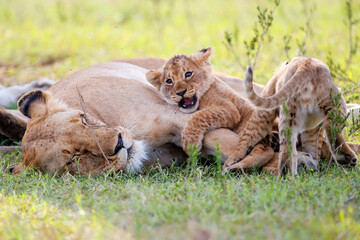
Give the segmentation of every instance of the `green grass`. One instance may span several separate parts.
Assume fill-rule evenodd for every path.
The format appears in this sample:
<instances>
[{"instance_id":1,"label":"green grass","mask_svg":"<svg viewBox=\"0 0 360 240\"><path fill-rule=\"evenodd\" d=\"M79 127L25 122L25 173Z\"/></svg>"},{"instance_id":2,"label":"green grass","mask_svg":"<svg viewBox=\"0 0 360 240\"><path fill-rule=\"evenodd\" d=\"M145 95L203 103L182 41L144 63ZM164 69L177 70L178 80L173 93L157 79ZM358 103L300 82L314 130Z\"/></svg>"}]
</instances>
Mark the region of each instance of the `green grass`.
<instances>
[{"instance_id":1,"label":"green grass","mask_svg":"<svg viewBox=\"0 0 360 240\"><path fill-rule=\"evenodd\" d=\"M72 239L104 238L117 239L133 238L148 239L187 239L191 237L198 239L207 236L217 239L354 239L360 237L360 182L360 169L347 170L347 174L337 166L332 166L329 172L303 173L294 178L289 177L277 180L275 176L263 173L255 173L248 178L242 175L218 175L216 165L205 166L198 164L190 168L174 167L158 171L150 170L140 175L104 175L96 178L65 175L61 177L47 175L31 171L16 177L7 173L8 167L17 157L13 154L2 158L0 176L1 185L0 198L1 205L0 214L0 237L9 239L20 238L26 239L53 238L62 239L65 235Z\"/></svg>"},{"instance_id":2,"label":"green grass","mask_svg":"<svg viewBox=\"0 0 360 240\"><path fill-rule=\"evenodd\" d=\"M18 153L0 157L0 239L132 239L300 239L360 239L360 167L344 171L333 164L328 172L302 173L295 178L287 177L278 181L274 176L264 173L257 173L247 176L233 174L222 176L215 165L195 165L189 168L179 167L159 171L151 170L136 176L123 175L92 177L69 176L50 176L35 172L28 172L19 176L8 175L9 166L21 161ZM241 56L245 55L242 42L251 38L253 34L252 27L257 18L256 6L272 8L272 1L266 0L247 1L243 0L171 1L159 0L145 1L83 0L41 1L0 0L0 82L6 85L26 82L45 76L60 80L75 71L93 64L113 59L147 56L168 57L177 53L191 53L204 47L211 46L216 50L212 61L215 69L241 77L244 73L223 43L225 30L238 36L236 50ZM306 40L307 55L316 57L326 62L331 51L331 58L343 67L349 50L346 27L343 22L345 15L345 2L338 0L307 1L308 6L316 5L311 24L314 34ZM296 39L302 40L304 34L299 28L305 25L306 18L300 1L283 1L277 11L270 32L273 39L262 46L255 72L255 80L264 84L279 64L286 59L283 49L283 35L292 35L290 57L297 55ZM356 89L356 84L360 79L360 54L356 53L347 74L354 82L341 82L335 79L338 85L346 89ZM359 1L353 1L355 17L359 16L360 6ZM356 101L354 92L350 92L345 96ZM359 140L358 135L351 140Z\"/></svg>"}]
</instances>

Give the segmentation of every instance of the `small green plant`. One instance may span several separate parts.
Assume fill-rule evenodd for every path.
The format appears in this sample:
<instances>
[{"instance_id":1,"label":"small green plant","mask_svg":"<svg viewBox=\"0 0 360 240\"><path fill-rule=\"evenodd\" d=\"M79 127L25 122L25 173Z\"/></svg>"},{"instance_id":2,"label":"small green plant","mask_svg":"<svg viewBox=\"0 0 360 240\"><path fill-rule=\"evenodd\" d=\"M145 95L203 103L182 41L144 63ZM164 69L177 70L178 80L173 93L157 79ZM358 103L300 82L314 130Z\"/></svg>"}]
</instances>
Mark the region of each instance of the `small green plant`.
<instances>
[{"instance_id":1,"label":"small green plant","mask_svg":"<svg viewBox=\"0 0 360 240\"><path fill-rule=\"evenodd\" d=\"M304 14L306 18L305 25L300 27L300 32L301 30L304 34L302 39L298 38L296 40L296 44L298 48L298 52L297 54L298 56L302 56L306 54L308 50L307 47L307 41L313 37L314 33L311 24L315 10L315 5L309 6L308 0L300 0L302 7L303 14Z\"/></svg>"},{"instance_id":2,"label":"small green plant","mask_svg":"<svg viewBox=\"0 0 360 240\"><path fill-rule=\"evenodd\" d=\"M10 139L5 136L0 134L0 146L13 146L13 145L17 146L21 146L21 142L14 141Z\"/></svg>"},{"instance_id":3,"label":"small green plant","mask_svg":"<svg viewBox=\"0 0 360 240\"><path fill-rule=\"evenodd\" d=\"M331 90L330 94L332 101L333 106L335 106L334 110L330 110L329 112L330 118L330 128L331 132L332 144L334 144L335 139L337 135L341 133L345 128L349 124L348 129L347 129L349 133L347 137L348 138L353 134L357 132L360 128L360 119L356 117L352 109L352 112L348 112L345 116L342 116L340 110L340 105L339 101L341 97L341 93L340 93L335 96L334 97L332 92ZM351 118L349 117L352 116Z\"/></svg>"},{"instance_id":4,"label":"small green plant","mask_svg":"<svg viewBox=\"0 0 360 240\"><path fill-rule=\"evenodd\" d=\"M360 129L360 120L354 116L354 114L347 113L344 117L341 112L340 105L341 93L337 94L334 97L333 91L331 88L330 95L334 109L330 110L329 113L330 118L329 121L330 132L331 142L331 146L335 149L334 154L336 155L337 152L343 143L338 143L336 142L337 136L343 132L346 126L350 125L348 129L347 130L348 134L346 139L343 141L347 141L348 138L355 133ZM335 150L336 145L338 145L336 149ZM351 119L350 115L352 115Z\"/></svg>"},{"instance_id":5,"label":"small green plant","mask_svg":"<svg viewBox=\"0 0 360 240\"><path fill-rule=\"evenodd\" d=\"M8 106L5 108L10 109L17 109L17 103L15 102L13 103L12 103Z\"/></svg>"},{"instance_id":6,"label":"small green plant","mask_svg":"<svg viewBox=\"0 0 360 240\"><path fill-rule=\"evenodd\" d=\"M198 164L200 157L200 153L199 153L197 145L194 145L190 144L188 148L188 163L187 168L188 178L189 178L193 177L196 173L196 168Z\"/></svg>"},{"instance_id":7,"label":"small green plant","mask_svg":"<svg viewBox=\"0 0 360 240\"><path fill-rule=\"evenodd\" d=\"M289 112L289 111L286 105L285 100L283 100L282 105L283 110L286 116L286 121L287 123L284 129L284 136L287 142L287 150L290 157L292 154L293 149L292 148L292 141L291 143L292 137L292 128L290 127Z\"/></svg>"},{"instance_id":8,"label":"small green plant","mask_svg":"<svg viewBox=\"0 0 360 240\"><path fill-rule=\"evenodd\" d=\"M215 160L217 171L216 171L218 176L222 176L222 170L221 153L219 144L217 141L216 145L215 158Z\"/></svg>"},{"instance_id":9,"label":"small green plant","mask_svg":"<svg viewBox=\"0 0 360 240\"><path fill-rule=\"evenodd\" d=\"M302 56L308 53L308 41L314 37L314 32L312 26L312 22L314 14L316 9L316 5L314 4L310 5L308 0L300 0L302 7L302 13L304 14L305 18L305 23L304 25L299 27L300 32L303 32L302 37L295 38L295 42L297 47L297 56ZM292 48L292 44L291 44L293 37L289 34L285 34L283 37L283 51L287 59L287 60L291 60L292 56L291 57L290 51Z\"/></svg>"},{"instance_id":10,"label":"small green plant","mask_svg":"<svg viewBox=\"0 0 360 240\"><path fill-rule=\"evenodd\" d=\"M351 117L349 121L348 119L347 137L346 139L347 139L354 135L358 135L359 134L358 131L360 128L360 119L354 116L356 116L353 109L350 113L349 113Z\"/></svg>"},{"instance_id":11,"label":"small green plant","mask_svg":"<svg viewBox=\"0 0 360 240\"><path fill-rule=\"evenodd\" d=\"M284 98L282 102L282 107L285 115L286 117L286 126L282 129L284 130L283 132L285 140L287 145L288 159L284 160L286 161L290 161L292 154L293 150L292 145L292 129L290 126L290 122L289 115L290 117L289 111L286 105L285 100ZM281 171L283 171L284 166L281 166L280 172Z\"/></svg>"},{"instance_id":12,"label":"small green plant","mask_svg":"<svg viewBox=\"0 0 360 240\"><path fill-rule=\"evenodd\" d=\"M8 144L11 143L11 140L4 138L6 139L0 139L0 146L10 145Z\"/></svg>"},{"instance_id":13,"label":"small green plant","mask_svg":"<svg viewBox=\"0 0 360 240\"><path fill-rule=\"evenodd\" d=\"M346 3L346 17L344 21L346 26L347 26L348 31L349 45L349 51L347 61L346 59L345 71L347 71L349 67L352 62L354 56L357 53L359 45L359 35L356 34L354 30L357 24L359 24L360 20L359 18L354 18L352 0L347 0Z\"/></svg>"},{"instance_id":14,"label":"small green plant","mask_svg":"<svg viewBox=\"0 0 360 240\"><path fill-rule=\"evenodd\" d=\"M329 122L331 139L331 143L332 147L335 147L337 136L343 131L346 126L347 120L349 116L349 113L344 116L342 116L341 111L339 100L342 98L341 93L337 94L334 97L333 91L331 88L330 94L330 98L331 98L334 109L330 110L329 113L330 118Z\"/></svg>"},{"instance_id":15,"label":"small green plant","mask_svg":"<svg viewBox=\"0 0 360 240\"><path fill-rule=\"evenodd\" d=\"M262 46L266 41L271 42L273 38L269 33L271 27L274 19L274 15L275 11L280 4L280 0L274 0L275 7L271 10L267 9L269 8L261 9L259 5L257 8L258 13L257 16L257 21L253 27L253 37L249 40L244 40L243 42L245 50L246 59L246 63L241 62L239 55L235 49L236 43L234 43L234 39L237 40L238 38L238 31L235 31L234 38L232 34L228 32L225 32L225 37L224 44L227 49L233 54L236 60L244 71L247 66L251 66L253 70L255 69L258 57Z\"/></svg>"},{"instance_id":16,"label":"small green plant","mask_svg":"<svg viewBox=\"0 0 360 240\"><path fill-rule=\"evenodd\" d=\"M349 70L350 66L352 66L354 58L358 52L359 42L360 37L355 30L360 21L360 19L354 17L353 11L354 7L352 1L353 0L346 0L345 9L345 13L344 24L347 30L348 40L347 46L349 47L348 53L346 58L342 63L334 59L331 51L328 52L327 57L327 65L328 65L333 79L338 80L342 82L344 86L344 90L343 92L346 98L350 98L349 100L355 100L359 98L357 93L360 85L359 81L360 79L356 80L356 75L352 74ZM354 87L354 83L356 84Z\"/></svg>"},{"instance_id":17,"label":"small green plant","mask_svg":"<svg viewBox=\"0 0 360 240\"><path fill-rule=\"evenodd\" d=\"M292 36L290 35L284 35L283 38L283 50L286 57L289 62L291 59L289 52L291 49L291 44Z\"/></svg>"}]
</instances>

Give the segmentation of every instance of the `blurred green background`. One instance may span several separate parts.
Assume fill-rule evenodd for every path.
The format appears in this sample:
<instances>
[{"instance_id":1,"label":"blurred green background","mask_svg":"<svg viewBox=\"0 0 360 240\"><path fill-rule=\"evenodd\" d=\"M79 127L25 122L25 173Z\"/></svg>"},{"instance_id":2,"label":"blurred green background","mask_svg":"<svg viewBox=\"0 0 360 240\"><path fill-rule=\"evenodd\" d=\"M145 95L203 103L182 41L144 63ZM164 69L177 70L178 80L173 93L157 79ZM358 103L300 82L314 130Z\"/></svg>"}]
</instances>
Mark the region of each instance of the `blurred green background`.
<instances>
[{"instance_id":1,"label":"blurred green background","mask_svg":"<svg viewBox=\"0 0 360 240\"><path fill-rule=\"evenodd\" d=\"M208 46L214 47L215 53L212 61L216 70L242 77L244 72L236 62L234 56L224 45L224 32L232 33L235 50L242 61L245 52L243 41L249 41L254 35L253 27L257 20L257 7L274 9L274 2L269 0L219 0L176 0L172 1L160 0L142 1L138 0L126 1L104 0L30 0L26 1L16 0L0 0L0 78L2 83L6 85L31 81L41 76L51 77L57 80L64 78L72 72L93 64L113 59L150 56L167 58L177 53L190 53ZM279 64L286 59L284 52L284 35L291 36L289 58L299 54L298 43L304 42L306 51L303 55L316 57L326 62L328 53L341 64L345 63L349 49L348 30L344 22L346 15L345 0L289 0L281 2L274 15L274 20L269 32L273 41L267 41L262 45L257 62L256 73L258 82L265 83ZM351 65L349 73L355 81L359 80L359 64ZM352 2L354 15L359 16L360 4L358 0ZM308 21L311 34L307 34L301 29L306 27ZM360 62L360 55L356 54L353 60L354 63Z\"/></svg>"}]
</instances>

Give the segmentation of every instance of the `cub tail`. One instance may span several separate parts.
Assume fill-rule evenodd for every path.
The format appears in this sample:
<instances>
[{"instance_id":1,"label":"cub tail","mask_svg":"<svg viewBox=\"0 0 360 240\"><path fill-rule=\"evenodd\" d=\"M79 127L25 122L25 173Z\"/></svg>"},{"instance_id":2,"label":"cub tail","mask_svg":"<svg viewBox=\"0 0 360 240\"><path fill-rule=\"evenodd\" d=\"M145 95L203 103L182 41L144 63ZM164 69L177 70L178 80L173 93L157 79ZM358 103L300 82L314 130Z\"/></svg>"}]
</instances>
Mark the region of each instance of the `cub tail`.
<instances>
[{"instance_id":1,"label":"cub tail","mask_svg":"<svg viewBox=\"0 0 360 240\"><path fill-rule=\"evenodd\" d=\"M245 75L245 87L248 99L256 106L263 109L268 110L274 109L278 107L282 104L283 99L287 100L289 94L291 90L287 88L289 88L289 84L285 84L279 92L272 96L264 98L256 94L253 89L253 72L251 68L249 67L246 72ZM291 80L287 83L291 82L292 78Z\"/></svg>"}]
</instances>

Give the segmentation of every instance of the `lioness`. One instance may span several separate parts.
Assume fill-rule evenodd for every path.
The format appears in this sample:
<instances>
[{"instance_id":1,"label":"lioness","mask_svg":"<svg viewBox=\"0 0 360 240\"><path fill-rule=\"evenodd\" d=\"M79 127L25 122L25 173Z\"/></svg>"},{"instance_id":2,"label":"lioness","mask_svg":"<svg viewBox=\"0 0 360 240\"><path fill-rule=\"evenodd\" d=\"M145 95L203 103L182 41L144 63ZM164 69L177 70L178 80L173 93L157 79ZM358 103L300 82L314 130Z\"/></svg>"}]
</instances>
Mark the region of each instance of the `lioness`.
<instances>
[{"instance_id":1,"label":"lioness","mask_svg":"<svg viewBox=\"0 0 360 240\"><path fill-rule=\"evenodd\" d=\"M36 168L51 173L57 172L61 173L67 170L71 173L79 172L83 174L91 174L95 175L111 169L118 170L136 171L144 164L146 159L154 162L157 158L163 166L171 164L173 159L184 160L186 156L179 146L180 142L181 132L190 115L178 111L177 107L170 106L160 98L156 90L146 82L145 74L148 70L139 66L152 66L162 62L156 66L160 67L164 62L157 59L138 59L138 66L122 62L110 62L96 65L73 74L66 79L55 84L48 92L34 91L27 94L19 101L19 110L30 118L22 142L23 155L24 161L12 169L12 173L20 173L25 167ZM206 134L203 144L205 154L212 154L216 148L216 142L219 142L224 160L232 152L238 139L238 135L228 129L218 129ZM273 158L274 152L268 147L263 153L262 157ZM85 116L77 90L83 97L87 111ZM92 88L88 86L99 86L100 82L102 87ZM101 150L97 145L97 141L101 145Z\"/></svg>"},{"instance_id":2,"label":"lioness","mask_svg":"<svg viewBox=\"0 0 360 240\"><path fill-rule=\"evenodd\" d=\"M51 173L69 170L71 173L78 172L85 174L91 173L95 175L103 172L109 165L100 150L96 148L96 141L90 129L91 125L98 140L109 139L99 143L109 161L116 161L110 166L114 169L128 169L128 171L136 171L141 163L136 159L143 159L145 151L148 161L142 163L147 164L154 163L158 158L161 165L170 165L175 158L181 160L187 157L179 147L181 132L190 115L178 111L177 107L171 106L161 99L156 90L146 82L145 74L149 69L160 68L167 60L155 58L141 58L98 64L75 73L51 87L49 92L35 92L30 94L28 101L24 98L20 103L20 107L30 118L22 144L24 161L11 170L18 175L26 167L34 167ZM205 134L203 145L203 154L212 154L218 141L225 160L233 152L239 140L239 135L227 129L217 129ZM270 149L259 149L250 152L249 158L262 158L267 161L271 159L264 168L277 169L277 155ZM12 127L18 129L26 129L26 124L5 110L0 108L0 116L7 117L13 120L1 122L0 131ZM242 80L220 73L214 73L238 91L244 93ZM87 113L87 122L76 88L83 97ZM137 148L134 140L144 147ZM256 90L259 94L262 86L258 86ZM140 158L134 159L135 154ZM358 148L356 144L352 147Z\"/></svg>"}]
</instances>

